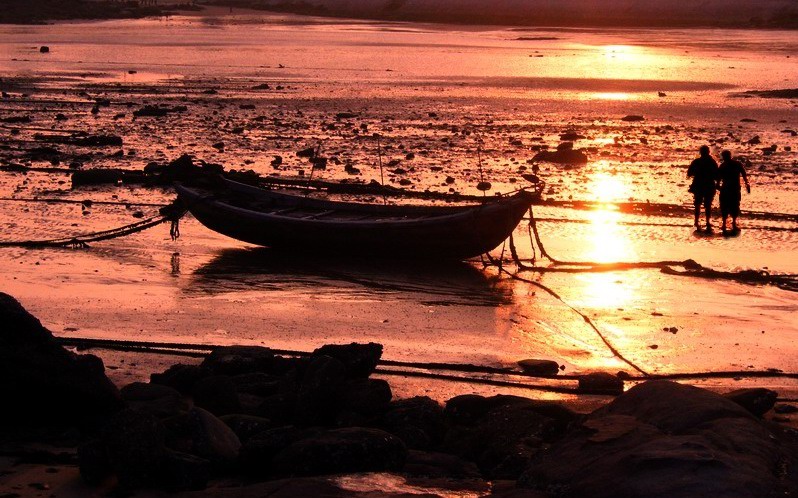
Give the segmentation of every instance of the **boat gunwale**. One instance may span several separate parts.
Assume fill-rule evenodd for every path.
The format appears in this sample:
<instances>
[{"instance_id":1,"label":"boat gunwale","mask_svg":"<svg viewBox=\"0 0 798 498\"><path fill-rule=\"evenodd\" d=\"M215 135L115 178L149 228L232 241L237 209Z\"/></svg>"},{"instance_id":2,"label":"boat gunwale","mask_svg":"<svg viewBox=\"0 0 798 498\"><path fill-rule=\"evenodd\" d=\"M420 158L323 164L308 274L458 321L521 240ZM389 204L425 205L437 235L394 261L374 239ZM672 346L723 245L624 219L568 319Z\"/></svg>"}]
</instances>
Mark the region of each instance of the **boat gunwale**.
<instances>
[{"instance_id":1,"label":"boat gunwale","mask_svg":"<svg viewBox=\"0 0 798 498\"><path fill-rule=\"evenodd\" d=\"M224 210L254 219L266 220L271 219L277 222L286 223L293 223L307 226L315 224L322 226L355 226L363 228L371 226L377 227L394 226L409 227L415 225L421 226L455 221L460 219L474 216L478 213L482 215L490 215L484 211L503 211L507 209L509 204L524 203L529 203L529 200L518 194L512 196L501 198L502 202L457 207L455 211L409 218L377 219L378 215L384 217L387 213L375 213L374 217L362 220L323 219L303 218L282 215L239 206L224 201L219 199L209 198L203 200L201 193L196 189L178 183L178 193L182 190L197 197L197 201L216 206L217 209ZM362 213L362 211L341 209L342 212ZM335 204L351 204L332 201L323 201Z\"/></svg>"},{"instance_id":2,"label":"boat gunwale","mask_svg":"<svg viewBox=\"0 0 798 498\"><path fill-rule=\"evenodd\" d=\"M540 197L540 192L521 189L512 195L500 195L486 196L482 202L454 206L394 205L383 205L371 203L329 200L291 194L263 188L223 178L224 185L232 191L248 195L281 200L290 203L294 202L304 207L320 209L329 209L344 210L354 212L379 212L385 215L395 212L405 215L413 213L436 217L505 203L513 199L528 196L533 199Z\"/></svg>"}]
</instances>

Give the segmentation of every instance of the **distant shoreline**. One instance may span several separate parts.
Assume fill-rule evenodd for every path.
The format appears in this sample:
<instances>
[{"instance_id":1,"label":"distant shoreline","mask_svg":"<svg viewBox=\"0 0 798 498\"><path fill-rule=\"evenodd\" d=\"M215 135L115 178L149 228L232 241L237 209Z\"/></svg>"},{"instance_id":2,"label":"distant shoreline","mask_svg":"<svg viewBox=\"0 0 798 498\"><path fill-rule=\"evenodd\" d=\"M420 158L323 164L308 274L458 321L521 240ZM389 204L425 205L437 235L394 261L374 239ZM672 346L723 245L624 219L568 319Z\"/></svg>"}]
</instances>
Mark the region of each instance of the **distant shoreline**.
<instances>
[{"instance_id":1,"label":"distant shoreline","mask_svg":"<svg viewBox=\"0 0 798 498\"><path fill-rule=\"evenodd\" d=\"M207 0L206 4L211 5L280 13L286 13L333 18L343 18L393 22L414 22L471 26L478 25L488 25L537 28L546 27L579 28L710 28L733 29L798 29L798 7L770 12L761 11L761 15L745 17L738 12L735 17L722 18L710 15L694 16L684 12L674 12L669 16L655 10L643 14L622 11L598 14L563 8L544 10L496 8L488 11L464 8L445 8L443 1L440 8L421 8L422 1L416 1L412 7L407 0L386 0L381 8L375 2L360 6L357 0L337 2L322 0L311 1L301 0Z\"/></svg>"},{"instance_id":2,"label":"distant shoreline","mask_svg":"<svg viewBox=\"0 0 798 498\"><path fill-rule=\"evenodd\" d=\"M488 25L535 29L544 28L660 28L689 29L693 28L778 30L798 30L798 10L777 20L723 21L707 22L702 18L676 20L663 17L637 17L631 18L615 17L593 18L575 15L552 15L535 17L521 12L508 13L499 11L487 16L481 13L462 10L452 10L441 13L398 9L377 11L368 9L360 11L349 9L332 10L324 5L301 1L296 2L288 1L273 2L256 0L210 0L199 3L188 2L179 3L162 0L158 3L141 1L121 2L110 0L45 0L34 6L22 0L10 0L10 4L0 12L0 24L31 25L62 21L128 19L182 15L225 16L229 13L240 14L242 10L249 14L264 13L292 14L322 17L334 19L353 19L392 22L412 22L469 26Z\"/></svg>"},{"instance_id":3,"label":"distant shoreline","mask_svg":"<svg viewBox=\"0 0 798 498\"><path fill-rule=\"evenodd\" d=\"M198 11L204 8L190 3L177 3L161 0L160 5L154 0L150 2L121 2L110 0L42 0L36 4L22 0L8 0L8 4L0 11L0 24L29 25L40 25L59 21L129 19L135 19L173 15L187 11Z\"/></svg>"}]
</instances>

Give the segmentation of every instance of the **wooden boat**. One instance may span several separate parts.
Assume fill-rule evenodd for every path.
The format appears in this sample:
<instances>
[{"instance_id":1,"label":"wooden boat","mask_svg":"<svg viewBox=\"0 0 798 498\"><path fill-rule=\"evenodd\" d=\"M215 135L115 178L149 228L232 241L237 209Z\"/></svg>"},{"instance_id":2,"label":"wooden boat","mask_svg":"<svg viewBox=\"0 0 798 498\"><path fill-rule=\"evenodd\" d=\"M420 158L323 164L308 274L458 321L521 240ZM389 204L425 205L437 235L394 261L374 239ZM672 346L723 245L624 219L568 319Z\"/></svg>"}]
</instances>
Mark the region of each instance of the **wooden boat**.
<instances>
[{"instance_id":1,"label":"wooden boat","mask_svg":"<svg viewBox=\"0 0 798 498\"><path fill-rule=\"evenodd\" d=\"M522 190L511 196L492 196L477 204L450 206L383 205L326 200L251 186L225 179L213 187L197 187L176 183L176 190L188 210L207 228L241 241L291 252L311 252L324 255L331 254L410 259L464 259L480 255L498 246L510 235L532 203L539 197L539 193Z\"/></svg>"}]
</instances>

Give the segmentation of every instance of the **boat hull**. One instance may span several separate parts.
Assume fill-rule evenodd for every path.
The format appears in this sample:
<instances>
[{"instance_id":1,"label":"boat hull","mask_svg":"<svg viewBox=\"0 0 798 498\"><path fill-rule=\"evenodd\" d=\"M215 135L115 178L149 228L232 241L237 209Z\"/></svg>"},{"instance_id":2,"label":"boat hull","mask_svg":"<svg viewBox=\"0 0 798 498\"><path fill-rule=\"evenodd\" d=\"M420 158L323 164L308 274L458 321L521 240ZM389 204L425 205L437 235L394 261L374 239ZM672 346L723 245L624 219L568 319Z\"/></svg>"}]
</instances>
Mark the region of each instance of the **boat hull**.
<instances>
[{"instance_id":1,"label":"boat hull","mask_svg":"<svg viewBox=\"0 0 798 498\"><path fill-rule=\"evenodd\" d=\"M178 192L195 218L207 228L238 240L275 249L318 254L342 254L386 258L427 259L465 259L485 253L501 244L518 224L534 198L533 194L526 193L478 206L465 207L460 210L444 209L439 216L433 212L425 217L410 216L406 219L396 219L396 215L383 219L373 216L358 221L333 219L305 219L260 211L212 198L201 190L178 186Z\"/></svg>"}]
</instances>

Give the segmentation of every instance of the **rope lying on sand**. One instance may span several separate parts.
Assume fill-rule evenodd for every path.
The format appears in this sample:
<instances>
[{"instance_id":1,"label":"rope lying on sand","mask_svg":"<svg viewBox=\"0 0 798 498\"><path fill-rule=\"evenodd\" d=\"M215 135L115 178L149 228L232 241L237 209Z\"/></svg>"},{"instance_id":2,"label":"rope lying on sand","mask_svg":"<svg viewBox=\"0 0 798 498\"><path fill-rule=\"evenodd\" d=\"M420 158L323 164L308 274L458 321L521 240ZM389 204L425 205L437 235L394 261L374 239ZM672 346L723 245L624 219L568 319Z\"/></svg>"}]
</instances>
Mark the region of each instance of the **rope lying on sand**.
<instances>
[{"instance_id":1,"label":"rope lying on sand","mask_svg":"<svg viewBox=\"0 0 798 498\"><path fill-rule=\"evenodd\" d=\"M524 261L519 257L512 233L509 238L510 253L518 271L513 274L504 267L504 244L501 250L501 256L497 259L487 254L488 264L483 261L484 266L492 265L497 267L499 271L513 279L538 287L558 300L581 317L599 337L616 358L621 360L646 378L653 378L650 374L625 356L614 346L588 316L570 304L551 288L539 282L519 276L518 273L525 271L541 273L575 273L620 271L636 269L657 268L662 272L670 275L687 276L712 279L722 279L757 285L773 285L785 290L798 292L798 275L784 274L772 274L763 270L746 270L734 272L714 270L703 266L691 259L679 261L629 262L603 263L579 261L562 261L551 256L547 251L541 239L531 205L528 216L529 224L529 234L532 257ZM538 250L542 258L548 259L552 266L540 266L536 264ZM677 267L685 268L680 272Z\"/></svg>"},{"instance_id":2,"label":"rope lying on sand","mask_svg":"<svg viewBox=\"0 0 798 498\"><path fill-rule=\"evenodd\" d=\"M45 203L50 204L70 204L93 205L123 206L127 207L131 206L142 207L156 207L161 208L169 206L169 204L157 203L128 202L120 201L104 201L84 200L70 199L48 198L34 198L0 197L0 201L5 202Z\"/></svg>"},{"instance_id":3,"label":"rope lying on sand","mask_svg":"<svg viewBox=\"0 0 798 498\"><path fill-rule=\"evenodd\" d=\"M542 273L575 273L621 271L639 269L656 268L666 274L711 279L720 279L755 285L772 285L785 290L798 292L798 274L773 274L765 270L754 270L724 271L708 268L691 259L681 261L671 260L656 261L603 263L586 261L565 261L555 258L548 253L540 237L533 211L530 206L529 214L530 242L533 254L531 259L521 259L517 252L512 234L509 239L511 256L519 271L526 271ZM536 251L540 251L541 257L549 260L552 264L548 266L537 265ZM684 268L683 272L674 268Z\"/></svg>"},{"instance_id":4,"label":"rope lying on sand","mask_svg":"<svg viewBox=\"0 0 798 498\"><path fill-rule=\"evenodd\" d=\"M135 233L143 231L166 222L172 222L170 233L173 240L179 238L179 219L187 212L181 205L176 202L160 209L160 214L128 225L107 230L88 233L69 237L40 240L6 241L0 241L0 247L13 247L36 248L59 247L87 248L89 243L123 237Z\"/></svg>"},{"instance_id":5,"label":"rope lying on sand","mask_svg":"<svg viewBox=\"0 0 798 498\"><path fill-rule=\"evenodd\" d=\"M407 362L391 360L380 360L377 374L413 377L422 377L438 380L540 390L565 394L585 394L576 388L560 385L556 383L579 381L581 375L560 375L552 376L538 375L507 368L468 364L429 362ZM200 358L204 357L214 349L224 347L219 345L102 339L60 336L56 338L60 345L82 349L99 349ZM783 372L775 369L767 370L743 371L692 372L686 373L631 375L626 376L624 380L630 382L639 382L652 379L673 380L767 378L798 379L798 373ZM273 349L269 348L277 355L300 357L310 356L311 352L304 351ZM530 384L522 381L525 379L535 379L546 380L550 384ZM453 373L470 374L480 374L487 377L476 377L472 375L456 375Z\"/></svg>"}]
</instances>

